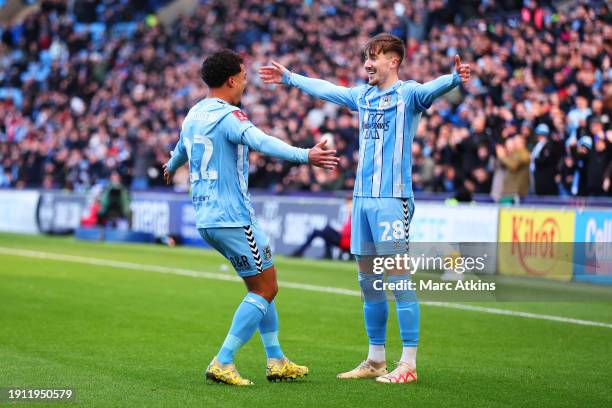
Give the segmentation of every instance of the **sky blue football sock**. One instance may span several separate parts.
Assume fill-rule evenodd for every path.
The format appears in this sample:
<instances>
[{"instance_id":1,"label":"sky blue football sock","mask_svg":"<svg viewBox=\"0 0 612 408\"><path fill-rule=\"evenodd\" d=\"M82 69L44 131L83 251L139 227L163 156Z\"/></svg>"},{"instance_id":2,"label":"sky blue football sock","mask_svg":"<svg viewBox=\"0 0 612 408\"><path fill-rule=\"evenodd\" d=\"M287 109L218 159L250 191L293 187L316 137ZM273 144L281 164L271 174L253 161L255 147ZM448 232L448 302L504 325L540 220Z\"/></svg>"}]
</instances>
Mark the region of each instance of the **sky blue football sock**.
<instances>
[{"instance_id":1,"label":"sky blue football sock","mask_svg":"<svg viewBox=\"0 0 612 408\"><path fill-rule=\"evenodd\" d=\"M376 287L382 288L382 284L374 284L379 280L382 282L383 275L359 272L359 282L363 296L364 302L364 317L367 334L371 345L384 345L386 341L386 329L388 314L388 303L386 298L386 294L384 290L377 290Z\"/></svg>"},{"instance_id":2,"label":"sky blue football sock","mask_svg":"<svg viewBox=\"0 0 612 408\"><path fill-rule=\"evenodd\" d=\"M278 338L278 327L279 329L278 316L274 300L269 305L267 312L260 322L259 325L259 329L263 344L266 352L267 358L271 358L280 359L284 357Z\"/></svg>"},{"instance_id":3,"label":"sky blue football sock","mask_svg":"<svg viewBox=\"0 0 612 408\"><path fill-rule=\"evenodd\" d=\"M256 330L260 322L267 312L269 305L267 300L257 294L249 292L240 304L235 312L231 327L217 356L218 361L223 364L231 363L237 350L250 339Z\"/></svg>"},{"instance_id":4,"label":"sky blue football sock","mask_svg":"<svg viewBox=\"0 0 612 408\"><path fill-rule=\"evenodd\" d=\"M420 310L415 291L403 290L393 290L396 301L396 307L400 331L400 335L404 347L414 347L418 346ZM402 280L411 280L410 275L407 274L403 275L388 275L388 283L396 283Z\"/></svg>"}]
</instances>

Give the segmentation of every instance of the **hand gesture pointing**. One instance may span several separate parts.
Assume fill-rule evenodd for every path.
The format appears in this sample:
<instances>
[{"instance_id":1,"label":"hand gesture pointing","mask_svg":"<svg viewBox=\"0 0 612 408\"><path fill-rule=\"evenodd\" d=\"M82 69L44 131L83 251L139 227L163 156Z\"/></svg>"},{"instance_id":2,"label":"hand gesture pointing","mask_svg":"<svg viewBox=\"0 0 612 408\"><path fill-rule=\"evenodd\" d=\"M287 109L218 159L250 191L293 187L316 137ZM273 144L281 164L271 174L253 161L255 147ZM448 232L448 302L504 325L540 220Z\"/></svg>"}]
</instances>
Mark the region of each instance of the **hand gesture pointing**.
<instances>
[{"instance_id":1,"label":"hand gesture pointing","mask_svg":"<svg viewBox=\"0 0 612 408\"><path fill-rule=\"evenodd\" d=\"M471 76L469 64L463 64L462 65L461 60L459 55L455 55L455 70L459 75L463 84L467 83L470 79Z\"/></svg>"}]
</instances>

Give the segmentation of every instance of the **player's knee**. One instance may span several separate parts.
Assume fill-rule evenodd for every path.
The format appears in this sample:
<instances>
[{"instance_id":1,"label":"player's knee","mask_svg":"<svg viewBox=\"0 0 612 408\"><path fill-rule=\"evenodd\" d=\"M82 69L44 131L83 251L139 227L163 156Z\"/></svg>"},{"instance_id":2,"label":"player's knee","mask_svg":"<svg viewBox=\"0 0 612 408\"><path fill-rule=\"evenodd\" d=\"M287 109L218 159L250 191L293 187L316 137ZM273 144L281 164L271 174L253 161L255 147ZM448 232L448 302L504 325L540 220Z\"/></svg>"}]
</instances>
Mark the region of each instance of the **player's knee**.
<instances>
[{"instance_id":1,"label":"player's knee","mask_svg":"<svg viewBox=\"0 0 612 408\"><path fill-rule=\"evenodd\" d=\"M378 303L386 301L386 294L383 285L383 275L359 272L359 283L364 299L365 303Z\"/></svg>"},{"instance_id":2,"label":"player's knee","mask_svg":"<svg viewBox=\"0 0 612 408\"><path fill-rule=\"evenodd\" d=\"M274 299L278 292L278 286L276 282L274 282L270 284L253 290L253 292L257 294L265 299L269 302L270 302Z\"/></svg>"},{"instance_id":3,"label":"player's knee","mask_svg":"<svg viewBox=\"0 0 612 408\"><path fill-rule=\"evenodd\" d=\"M418 307L416 292L412 290L406 288L407 284L407 281L410 281L410 277L407 275L389 275L388 282L394 284L392 291L398 305L403 304L414 304Z\"/></svg>"},{"instance_id":4,"label":"player's knee","mask_svg":"<svg viewBox=\"0 0 612 408\"><path fill-rule=\"evenodd\" d=\"M272 291L274 290L267 290L263 292L260 295L270 303L274 300L275 297L278 290Z\"/></svg>"},{"instance_id":5,"label":"player's knee","mask_svg":"<svg viewBox=\"0 0 612 408\"><path fill-rule=\"evenodd\" d=\"M420 315L420 306L418 302L414 301L401 301L397 300L397 310L410 316L414 319L418 320Z\"/></svg>"},{"instance_id":6,"label":"player's knee","mask_svg":"<svg viewBox=\"0 0 612 408\"><path fill-rule=\"evenodd\" d=\"M276 281L270 286L270 287L268 291L269 299L266 299L270 302L275 298L278 292L278 285Z\"/></svg>"}]
</instances>

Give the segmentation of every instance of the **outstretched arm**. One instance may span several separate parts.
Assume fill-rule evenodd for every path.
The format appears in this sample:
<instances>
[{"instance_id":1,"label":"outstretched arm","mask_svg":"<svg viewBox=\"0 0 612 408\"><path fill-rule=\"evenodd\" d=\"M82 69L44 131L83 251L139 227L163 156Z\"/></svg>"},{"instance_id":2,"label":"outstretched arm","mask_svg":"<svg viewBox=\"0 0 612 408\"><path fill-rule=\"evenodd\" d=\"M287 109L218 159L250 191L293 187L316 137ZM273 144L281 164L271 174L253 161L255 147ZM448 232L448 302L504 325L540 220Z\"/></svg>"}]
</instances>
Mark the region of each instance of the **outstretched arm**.
<instances>
[{"instance_id":1,"label":"outstretched arm","mask_svg":"<svg viewBox=\"0 0 612 408\"><path fill-rule=\"evenodd\" d=\"M304 149L291 146L279 139L268 135L256 127L252 126L242 133L241 139L242 143L248 146L252 149L270 156L297 163L309 163L315 166L333 170L337 165L340 160L335 156L336 150L324 150L326 140L321 141L311 149Z\"/></svg>"},{"instance_id":2,"label":"outstretched arm","mask_svg":"<svg viewBox=\"0 0 612 408\"><path fill-rule=\"evenodd\" d=\"M356 98L351 88L344 87L335 85L325 80L310 78L290 72L287 68L275 61L272 61L270 66L260 67L259 74L264 83L269 84L283 84L293 86L312 96L337 104L345 106L352 110L357 110Z\"/></svg>"},{"instance_id":3,"label":"outstretched arm","mask_svg":"<svg viewBox=\"0 0 612 408\"><path fill-rule=\"evenodd\" d=\"M457 86L461 83L465 83L469 81L470 77L470 69L469 64L461 64L460 58L457 54L455 57L455 73L441 76L436 79L416 87L414 95L416 108L420 111L424 111L430 107L434 100L448 92Z\"/></svg>"}]
</instances>

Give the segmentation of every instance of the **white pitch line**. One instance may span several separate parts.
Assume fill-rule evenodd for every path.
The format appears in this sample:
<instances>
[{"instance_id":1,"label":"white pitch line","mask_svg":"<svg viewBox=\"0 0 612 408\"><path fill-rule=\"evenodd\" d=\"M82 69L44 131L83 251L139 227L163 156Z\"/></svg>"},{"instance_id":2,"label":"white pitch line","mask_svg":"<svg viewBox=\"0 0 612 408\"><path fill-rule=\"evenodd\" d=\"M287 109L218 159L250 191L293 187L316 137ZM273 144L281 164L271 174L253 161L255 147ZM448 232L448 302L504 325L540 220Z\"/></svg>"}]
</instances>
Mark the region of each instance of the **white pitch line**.
<instances>
[{"instance_id":1,"label":"white pitch line","mask_svg":"<svg viewBox=\"0 0 612 408\"><path fill-rule=\"evenodd\" d=\"M429 305L442 307L481 312L500 315L506 315L527 318L554 321L579 325L594 326L612 328L612 324L601 322L577 319L558 316L541 314L526 312L516 311L471 305L450 303L446 302L428 302Z\"/></svg>"},{"instance_id":2,"label":"white pitch line","mask_svg":"<svg viewBox=\"0 0 612 408\"><path fill-rule=\"evenodd\" d=\"M0 247L0 254L14 256L78 263L99 266L103 266L141 271L145 271L207 279L236 282L242 282L242 279L234 275L197 271L188 269L150 265L88 257L3 247ZM558 316L524 312L447 302L420 302L425 305L485 313L559 322L579 325L612 328L612 324L608 323L570 318ZM315 292L336 294L349 296L360 297L361 291L291 282L279 281L279 286L286 288L298 289Z\"/></svg>"}]
</instances>

